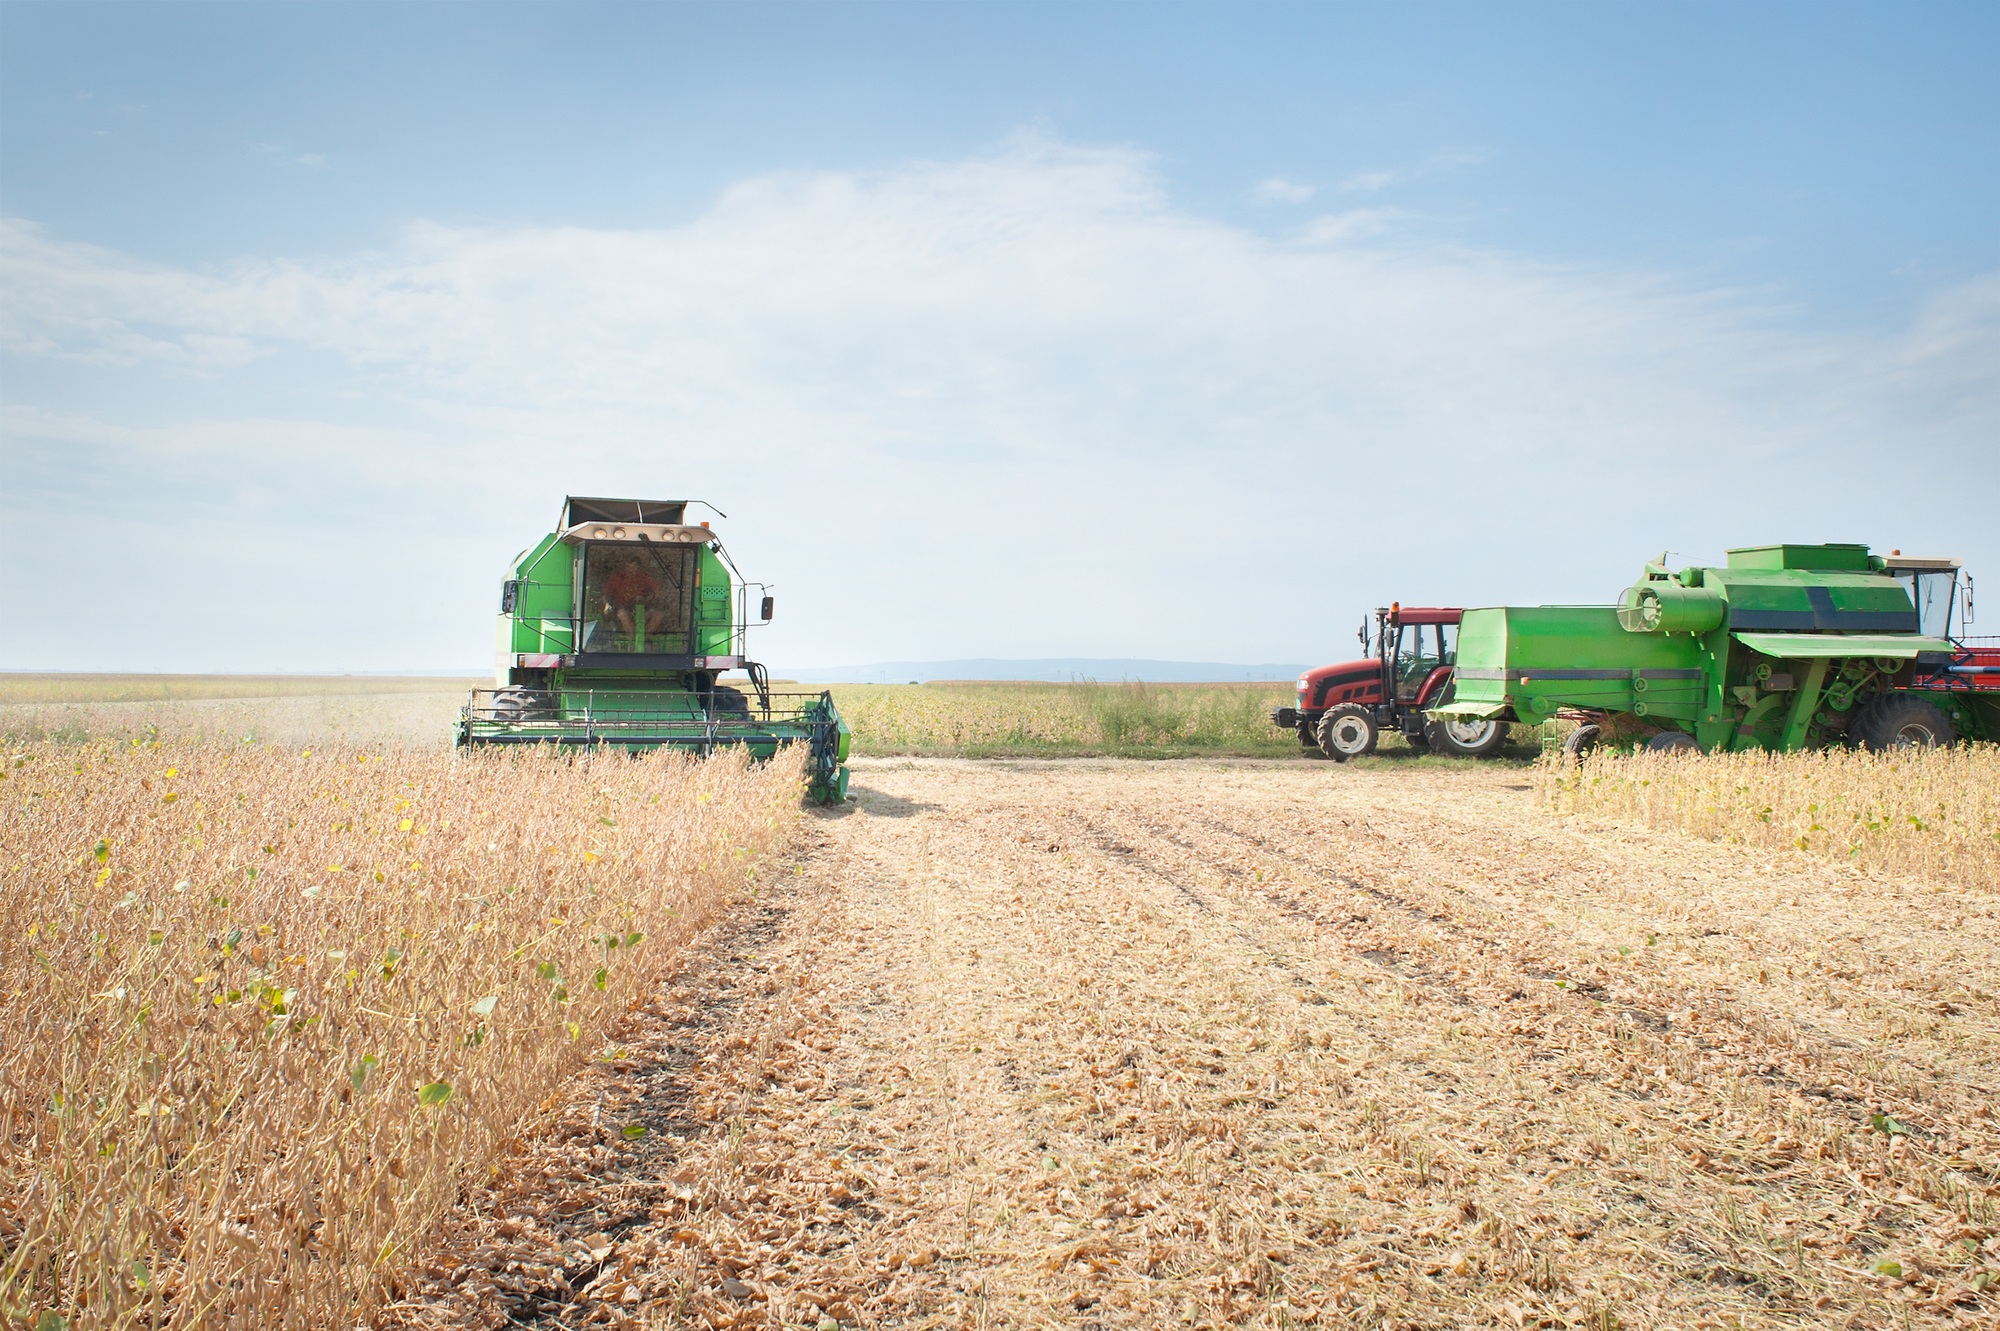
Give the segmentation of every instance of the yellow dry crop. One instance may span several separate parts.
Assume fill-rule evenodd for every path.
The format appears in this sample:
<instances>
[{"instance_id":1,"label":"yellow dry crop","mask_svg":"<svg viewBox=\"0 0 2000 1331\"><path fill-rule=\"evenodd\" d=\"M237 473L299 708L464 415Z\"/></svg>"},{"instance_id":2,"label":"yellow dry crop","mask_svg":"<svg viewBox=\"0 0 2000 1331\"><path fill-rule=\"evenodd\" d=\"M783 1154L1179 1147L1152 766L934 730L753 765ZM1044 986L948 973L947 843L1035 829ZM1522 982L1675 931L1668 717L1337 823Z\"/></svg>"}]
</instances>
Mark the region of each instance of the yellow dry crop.
<instances>
[{"instance_id":1,"label":"yellow dry crop","mask_svg":"<svg viewBox=\"0 0 2000 1331\"><path fill-rule=\"evenodd\" d=\"M958 682L911 686L856 685L834 687L835 698L860 754L972 755L1081 753L1138 755L1221 754L1285 756L1298 752L1296 736L1271 725L1269 709L1292 699L1287 686L1266 684L1059 684Z\"/></svg>"},{"instance_id":2,"label":"yellow dry crop","mask_svg":"<svg viewBox=\"0 0 2000 1331\"><path fill-rule=\"evenodd\" d=\"M585 1063L685 940L787 844L799 820L800 754L752 767L740 755L711 758L285 750L241 745L28 745L6 755L0 791L0 1112L8 1133L0 1157L0 1319L18 1326L53 1310L75 1326L352 1326L367 1319L415 1245L563 1077Z\"/></svg>"},{"instance_id":3,"label":"yellow dry crop","mask_svg":"<svg viewBox=\"0 0 2000 1331\"><path fill-rule=\"evenodd\" d=\"M1581 768L1554 757L1543 760L1542 789L1555 812L1629 819L1709 838L1829 859L1863 868L2000 888L2000 748L1973 745L1944 750L1877 753L1837 750L1779 755L1760 752L1700 755L1597 752Z\"/></svg>"}]
</instances>

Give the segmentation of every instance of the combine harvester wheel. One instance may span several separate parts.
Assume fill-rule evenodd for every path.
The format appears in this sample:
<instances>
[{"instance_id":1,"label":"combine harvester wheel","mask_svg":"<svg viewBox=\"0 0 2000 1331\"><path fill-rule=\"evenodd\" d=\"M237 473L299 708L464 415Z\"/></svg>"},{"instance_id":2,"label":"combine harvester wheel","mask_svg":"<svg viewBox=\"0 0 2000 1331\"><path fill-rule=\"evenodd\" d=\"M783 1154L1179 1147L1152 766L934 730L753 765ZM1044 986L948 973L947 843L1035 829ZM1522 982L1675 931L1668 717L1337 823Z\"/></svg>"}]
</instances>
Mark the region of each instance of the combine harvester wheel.
<instances>
[{"instance_id":1,"label":"combine harvester wheel","mask_svg":"<svg viewBox=\"0 0 2000 1331\"><path fill-rule=\"evenodd\" d=\"M1928 701L1902 693L1885 693L1877 696L1863 708L1851 727L1851 736L1858 746L1870 752L1909 747L1949 746L1957 740L1957 731L1950 717Z\"/></svg>"}]
</instances>

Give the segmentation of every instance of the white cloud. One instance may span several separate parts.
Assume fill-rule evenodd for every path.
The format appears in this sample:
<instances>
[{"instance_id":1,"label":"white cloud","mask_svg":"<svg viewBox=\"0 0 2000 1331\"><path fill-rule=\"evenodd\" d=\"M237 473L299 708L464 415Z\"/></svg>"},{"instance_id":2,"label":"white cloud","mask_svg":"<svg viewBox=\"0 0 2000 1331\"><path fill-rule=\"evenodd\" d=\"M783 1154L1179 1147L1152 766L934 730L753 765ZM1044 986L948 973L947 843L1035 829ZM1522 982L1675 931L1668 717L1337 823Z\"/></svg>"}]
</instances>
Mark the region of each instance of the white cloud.
<instances>
[{"instance_id":1,"label":"white cloud","mask_svg":"<svg viewBox=\"0 0 2000 1331\"><path fill-rule=\"evenodd\" d=\"M1259 203L1274 204L1299 204L1309 200L1318 192L1314 186L1292 181L1282 177L1271 177L1257 183L1253 190L1253 196Z\"/></svg>"},{"instance_id":2,"label":"white cloud","mask_svg":"<svg viewBox=\"0 0 2000 1331\"><path fill-rule=\"evenodd\" d=\"M784 584L777 661L1089 654L1276 661L1314 657L1354 609L1383 600L1603 599L1661 545L1710 555L1746 539L1870 539L2000 557L1982 495L2000 488L1991 441L2000 422L2000 277L1938 291L1907 330L1867 334L1800 327L1795 315L1651 274L1555 265L1401 240L1394 210L1341 212L1275 240L1176 209L1145 156L1024 139L990 155L872 174L800 174L744 180L693 221L653 230L410 227L394 249L330 259L259 258L195 272L67 242L20 221L0 227L0 340L20 367L69 366L90 385L71 394L16 371L0 505L60 541L44 515L83 495L101 513L135 512L149 542L226 521L299 534L294 552L230 574L232 596L269 599L266 582L361 597L381 632L376 665L441 664L482 657L497 564L544 527L563 491L706 496L737 516L724 527L745 563ZM304 617L284 648L325 658L345 642L327 617ZM146 608L169 637L183 620L166 591ZM414 576L405 566L412 534L444 566ZM227 619L187 638L186 659L235 631ZM53 554L43 584L71 576Z\"/></svg>"},{"instance_id":3,"label":"white cloud","mask_svg":"<svg viewBox=\"0 0 2000 1331\"><path fill-rule=\"evenodd\" d=\"M1342 191L1368 193L1377 192L1406 178L1404 173L1384 170L1357 174L1342 181L1340 187Z\"/></svg>"}]
</instances>

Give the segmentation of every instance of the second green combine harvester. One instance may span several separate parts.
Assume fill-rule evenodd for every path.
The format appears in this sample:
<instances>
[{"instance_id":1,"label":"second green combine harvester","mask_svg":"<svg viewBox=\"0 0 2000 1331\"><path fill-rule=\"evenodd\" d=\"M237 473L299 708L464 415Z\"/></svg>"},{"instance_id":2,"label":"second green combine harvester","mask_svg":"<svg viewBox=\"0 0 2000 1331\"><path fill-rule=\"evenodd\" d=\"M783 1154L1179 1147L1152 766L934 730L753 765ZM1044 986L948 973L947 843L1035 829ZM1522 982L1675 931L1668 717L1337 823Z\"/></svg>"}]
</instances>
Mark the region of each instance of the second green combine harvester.
<instances>
[{"instance_id":1,"label":"second green combine harvester","mask_svg":"<svg viewBox=\"0 0 2000 1331\"><path fill-rule=\"evenodd\" d=\"M762 759L792 743L808 746L808 797L823 803L839 802L847 794L849 733L828 692L772 694L764 668L745 654L751 595L756 588L760 623L771 619L774 602L761 585L743 581L710 524L685 521L693 502L569 497L556 529L514 559L501 593L498 668L494 688L475 689L460 717L459 744L607 745L635 752L664 747L705 754L737 746ZM746 673L750 695L718 679L734 669Z\"/></svg>"},{"instance_id":2,"label":"second green combine harvester","mask_svg":"<svg viewBox=\"0 0 2000 1331\"><path fill-rule=\"evenodd\" d=\"M1761 546L1730 550L1725 566L1671 570L1652 563L1615 606L1500 607L1469 610L1462 617L1452 700L1432 715L1537 723L1562 715L1580 722L1565 744L1579 754L1601 739L1643 741L1653 749L1791 750L1846 744L1875 748L1951 743L1960 738L2000 741L2000 647L1976 646L1962 636L1971 606L1970 579L1961 587L1957 560L1872 556L1863 544Z\"/></svg>"}]
</instances>

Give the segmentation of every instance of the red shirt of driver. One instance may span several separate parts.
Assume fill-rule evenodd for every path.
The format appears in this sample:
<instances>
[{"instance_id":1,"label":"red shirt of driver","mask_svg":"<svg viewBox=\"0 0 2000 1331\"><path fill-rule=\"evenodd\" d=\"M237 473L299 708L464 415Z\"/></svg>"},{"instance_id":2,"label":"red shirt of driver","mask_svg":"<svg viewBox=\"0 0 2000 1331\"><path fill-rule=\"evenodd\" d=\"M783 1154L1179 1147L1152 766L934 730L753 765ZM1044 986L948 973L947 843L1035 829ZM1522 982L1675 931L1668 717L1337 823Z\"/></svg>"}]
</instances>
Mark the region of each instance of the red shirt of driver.
<instances>
[{"instance_id":1,"label":"red shirt of driver","mask_svg":"<svg viewBox=\"0 0 2000 1331\"><path fill-rule=\"evenodd\" d=\"M627 563L614 570L606 579L602 589L606 600L613 607L627 607L653 599L656 593L656 584L646 572L634 564Z\"/></svg>"}]
</instances>

